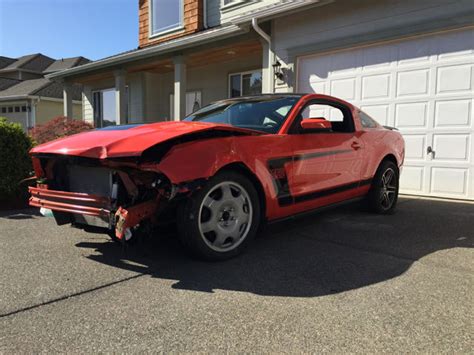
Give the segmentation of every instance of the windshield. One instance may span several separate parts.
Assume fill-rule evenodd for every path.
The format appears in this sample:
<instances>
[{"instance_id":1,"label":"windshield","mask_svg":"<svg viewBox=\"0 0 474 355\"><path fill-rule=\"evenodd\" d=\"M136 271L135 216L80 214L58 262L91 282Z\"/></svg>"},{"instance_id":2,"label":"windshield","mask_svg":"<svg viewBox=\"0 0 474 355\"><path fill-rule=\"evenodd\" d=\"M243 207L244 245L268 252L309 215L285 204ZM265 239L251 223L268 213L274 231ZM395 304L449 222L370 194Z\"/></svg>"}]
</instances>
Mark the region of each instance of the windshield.
<instances>
[{"instance_id":1,"label":"windshield","mask_svg":"<svg viewBox=\"0 0 474 355\"><path fill-rule=\"evenodd\" d=\"M208 105L186 117L184 121L196 121L229 124L236 127L251 129L273 134L277 133L289 114L294 105L300 98L296 96L280 97L270 97L265 97L247 98L224 100Z\"/></svg>"}]
</instances>

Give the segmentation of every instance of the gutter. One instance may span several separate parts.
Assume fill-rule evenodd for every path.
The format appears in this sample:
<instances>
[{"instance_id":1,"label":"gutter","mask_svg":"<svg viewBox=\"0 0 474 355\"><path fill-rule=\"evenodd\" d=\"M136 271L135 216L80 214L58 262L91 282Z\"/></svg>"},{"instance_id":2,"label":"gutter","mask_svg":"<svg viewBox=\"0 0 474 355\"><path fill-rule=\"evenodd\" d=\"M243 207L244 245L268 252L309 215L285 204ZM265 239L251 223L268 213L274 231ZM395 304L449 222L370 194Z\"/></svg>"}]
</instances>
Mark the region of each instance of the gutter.
<instances>
[{"instance_id":1,"label":"gutter","mask_svg":"<svg viewBox=\"0 0 474 355\"><path fill-rule=\"evenodd\" d=\"M266 71L267 69L267 88L266 88L268 92L273 93L274 91L274 83L272 70L273 56L272 45L272 41L271 36L266 33L258 24L258 20L254 17L251 22L252 27L267 43L268 48L267 49L267 57L263 57L268 61Z\"/></svg>"},{"instance_id":2,"label":"gutter","mask_svg":"<svg viewBox=\"0 0 474 355\"><path fill-rule=\"evenodd\" d=\"M131 61L144 59L160 55L168 54L174 51L185 49L200 45L204 42L212 40L219 40L245 33L246 29L232 24L227 26L208 30L200 32L156 45L130 52L110 57L65 70L46 75L46 78L52 80L89 72L102 69L108 67L125 64Z\"/></svg>"}]
</instances>

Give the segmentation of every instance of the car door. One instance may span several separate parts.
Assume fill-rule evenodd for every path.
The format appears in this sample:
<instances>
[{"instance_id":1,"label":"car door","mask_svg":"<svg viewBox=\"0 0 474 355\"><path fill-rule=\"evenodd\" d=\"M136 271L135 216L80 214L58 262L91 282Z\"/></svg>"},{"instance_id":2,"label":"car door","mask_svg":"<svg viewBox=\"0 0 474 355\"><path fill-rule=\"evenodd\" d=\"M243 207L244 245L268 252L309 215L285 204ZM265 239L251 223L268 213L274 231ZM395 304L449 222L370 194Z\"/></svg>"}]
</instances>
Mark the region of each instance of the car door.
<instances>
[{"instance_id":1,"label":"car door","mask_svg":"<svg viewBox=\"0 0 474 355\"><path fill-rule=\"evenodd\" d=\"M360 181L363 143L356 135L351 109L339 102L327 100L312 100L305 105L297 116L290 130L290 136L293 153L293 159L289 170L289 187L295 203L317 200L323 197L334 196L334 202L331 198L324 200L332 203L351 195L351 189L357 189ZM323 118L331 122L333 128L329 131L303 131L300 124L302 119L310 119L313 118Z\"/></svg>"}]
</instances>

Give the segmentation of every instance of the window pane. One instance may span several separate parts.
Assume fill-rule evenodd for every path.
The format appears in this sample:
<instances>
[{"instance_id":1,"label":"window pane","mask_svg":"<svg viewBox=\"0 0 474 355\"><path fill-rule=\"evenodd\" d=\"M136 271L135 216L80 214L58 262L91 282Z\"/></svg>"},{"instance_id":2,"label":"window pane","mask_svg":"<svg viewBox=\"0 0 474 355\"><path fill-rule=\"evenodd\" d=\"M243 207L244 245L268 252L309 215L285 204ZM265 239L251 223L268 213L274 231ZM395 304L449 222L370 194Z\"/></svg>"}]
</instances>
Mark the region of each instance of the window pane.
<instances>
[{"instance_id":1,"label":"window pane","mask_svg":"<svg viewBox=\"0 0 474 355\"><path fill-rule=\"evenodd\" d=\"M20 107L19 106L15 106L15 112L20 112Z\"/></svg>"},{"instance_id":2,"label":"window pane","mask_svg":"<svg viewBox=\"0 0 474 355\"><path fill-rule=\"evenodd\" d=\"M6 107L2 107L1 110L2 113L6 113L7 112L7 108Z\"/></svg>"},{"instance_id":3,"label":"window pane","mask_svg":"<svg viewBox=\"0 0 474 355\"><path fill-rule=\"evenodd\" d=\"M261 94L262 92L262 74L259 72L254 72L256 73L251 73L242 75L242 95L246 95Z\"/></svg>"},{"instance_id":4,"label":"window pane","mask_svg":"<svg viewBox=\"0 0 474 355\"><path fill-rule=\"evenodd\" d=\"M230 89L231 87L230 93L230 97L237 97L241 96L241 75L239 74L235 75L232 75L230 78Z\"/></svg>"},{"instance_id":5,"label":"window pane","mask_svg":"<svg viewBox=\"0 0 474 355\"><path fill-rule=\"evenodd\" d=\"M26 112L27 110L26 106L22 106L21 108L22 112Z\"/></svg>"},{"instance_id":6,"label":"window pane","mask_svg":"<svg viewBox=\"0 0 474 355\"><path fill-rule=\"evenodd\" d=\"M152 9L153 13L152 20L152 25L153 33L156 33L172 29L178 27L182 24L182 0L153 0L153 4Z\"/></svg>"},{"instance_id":7,"label":"window pane","mask_svg":"<svg viewBox=\"0 0 474 355\"><path fill-rule=\"evenodd\" d=\"M104 90L102 93L102 127L104 127L112 125L116 125L116 117L115 92L114 88L109 90Z\"/></svg>"}]
</instances>

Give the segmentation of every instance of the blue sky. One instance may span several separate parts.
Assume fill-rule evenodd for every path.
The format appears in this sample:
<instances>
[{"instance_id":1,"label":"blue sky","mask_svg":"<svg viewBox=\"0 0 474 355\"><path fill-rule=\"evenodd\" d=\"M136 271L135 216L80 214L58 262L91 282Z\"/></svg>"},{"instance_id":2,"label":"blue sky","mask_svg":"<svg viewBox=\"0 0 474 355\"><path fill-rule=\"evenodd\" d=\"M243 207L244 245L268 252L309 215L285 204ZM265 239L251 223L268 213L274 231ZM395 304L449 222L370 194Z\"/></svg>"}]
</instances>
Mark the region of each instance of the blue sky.
<instances>
[{"instance_id":1,"label":"blue sky","mask_svg":"<svg viewBox=\"0 0 474 355\"><path fill-rule=\"evenodd\" d=\"M17 57L28 54L39 52L54 58L63 58L81 56L94 60L136 48L138 44L138 0L0 0L0 56Z\"/></svg>"}]
</instances>

